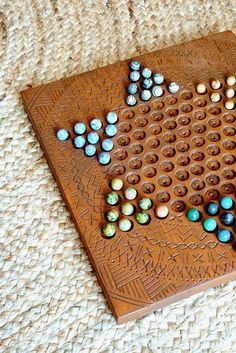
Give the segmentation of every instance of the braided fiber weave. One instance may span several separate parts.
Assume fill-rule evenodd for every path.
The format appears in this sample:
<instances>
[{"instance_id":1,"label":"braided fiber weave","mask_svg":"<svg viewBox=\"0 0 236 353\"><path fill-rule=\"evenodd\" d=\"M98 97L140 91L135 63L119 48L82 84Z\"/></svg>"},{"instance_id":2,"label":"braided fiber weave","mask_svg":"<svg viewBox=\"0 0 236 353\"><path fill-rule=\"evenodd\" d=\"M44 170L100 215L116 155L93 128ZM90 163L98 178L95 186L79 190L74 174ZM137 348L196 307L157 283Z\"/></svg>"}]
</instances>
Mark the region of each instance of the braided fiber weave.
<instances>
[{"instance_id":1,"label":"braided fiber weave","mask_svg":"<svg viewBox=\"0 0 236 353\"><path fill-rule=\"evenodd\" d=\"M214 352L236 353L236 347L236 283L232 282L181 301L136 321L117 326L105 300L69 214L65 206L22 105L19 93L29 85L34 86L85 71L136 55L226 29L232 29L236 34L236 0L189 1L185 0L144 1L28 0L0 0L0 199L0 353L57 352L82 352L86 353L109 352L140 352L205 353Z\"/></svg>"}]
</instances>

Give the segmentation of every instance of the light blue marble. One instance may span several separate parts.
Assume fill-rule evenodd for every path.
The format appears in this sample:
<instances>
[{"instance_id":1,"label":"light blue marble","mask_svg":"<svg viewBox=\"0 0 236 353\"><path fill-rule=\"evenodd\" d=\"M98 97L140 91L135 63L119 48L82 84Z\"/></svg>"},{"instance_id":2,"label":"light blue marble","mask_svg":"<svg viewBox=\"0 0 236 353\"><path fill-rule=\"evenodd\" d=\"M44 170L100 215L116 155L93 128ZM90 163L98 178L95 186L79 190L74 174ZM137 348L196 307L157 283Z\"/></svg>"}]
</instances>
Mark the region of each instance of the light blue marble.
<instances>
[{"instance_id":1,"label":"light blue marble","mask_svg":"<svg viewBox=\"0 0 236 353\"><path fill-rule=\"evenodd\" d=\"M92 145L87 145L85 148L85 154L90 157L94 156L96 153L96 146Z\"/></svg>"},{"instance_id":2,"label":"light blue marble","mask_svg":"<svg viewBox=\"0 0 236 353\"><path fill-rule=\"evenodd\" d=\"M92 129L96 131L101 129L102 125L102 123L100 119L96 118L94 118L90 123L90 125L91 129Z\"/></svg>"},{"instance_id":3,"label":"light blue marble","mask_svg":"<svg viewBox=\"0 0 236 353\"><path fill-rule=\"evenodd\" d=\"M153 79L156 84L159 85L163 83L164 81L164 77L161 73L157 73L153 75Z\"/></svg>"},{"instance_id":4,"label":"light blue marble","mask_svg":"<svg viewBox=\"0 0 236 353\"><path fill-rule=\"evenodd\" d=\"M136 84L134 83L130 83L127 88L127 92L132 95L136 94L138 92L138 88Z\"/></svg>"},{"instance_id":5,"label":"light blue marble","mask_svg":"<svg viewBox=\"0 0 236 353\"><path fill-rule=\"evenodd\" d=\"M133 71L129 74L131 75L129 76L131 81L136 82L140 79L140 73L137 71Z\"/></svg>"},{"instance_id":6,"label":"light blue marble","mask_svg":"<svg viewBox=\"0 0 236 353\"><path fill-rule=\"evenodd\" d=\"M101 152L98 156L98 160L100 164L105 165L109 163L111 158L108 152Z\"/></svg>"},{"instance_id":7,"label":"light blue marble","mask_svg":"<svg viewBox=\"0 0 236 353\"><path fill-rule=\"evenodd\" d=\"M179 85L175 82L171 82L168 86L168 88L169 92L174 93L174 94L178 92L179 88Z\"/></svg>"},{"instance_id":8,"label":"light blue marble","mask_svg":"<svg viewBox=\"0 0 236 353\"><path fill-rule=\"evenodd\" d=\"M114 145L113 141L110 139L106 139L102 141L102 149L107 152L111 151L113 149Z\"/></svg>"},{"instance_id":9,"label":"light blue marble","mask_svg":"<svg viewBox=\"0 0 236 353\"><path fill-rule=\"evenodd\" d=\"M116 135L117 131L117 129L115 125L107 125L105 129L105 133L110 137L112 137Z\"/></svg>"},{"instance_id":10,"label":"light blue marble","mask_svg":"<svg viewBox=\"0 0 236 353\"><path fill-rule=\"evenodd\" d=\"M137 104L137 100L135 96L134 95L130 95L126 97L126 101L127 105L132 106L136 105Z\"/></svg>"},{"instance_id":11,"label":"light blue marble","mask_svg":"<svg viewBox=\"0 0 236 353\"><path fill-rule=\"evenodd\" d=\"M150 89L153 83L152 79L148 78L147 78L143 80L142 84L142 88L145 89Z\"/></svg>"},{"instance_id":12,"label":"light blue marble","mask_svg":"<svg viewBox=\"0 0 236 353\"><path fill-rule=\"evenodd\" d=\"M151 97L151 92L148 90L143 90L140 95L140 98L144 101L148 101Z\"/></svg>"},{"instance_id":13,"label":"light blue marble","mask_svg":"<svg viewBox=\"0 0 236 353\"><path fill-rule=\"evenodd\" d=\"M70 135L68 131L65 129L63 128L58 130L56 136L57 134L57 139L60 141L64 141L68 139Z\"/></svg>"},{"instance_id":14,"label":"light blue marble","mask_svg":"<svg viewBox=\"0 0 236 353\"><path fill-rule=\"evenodd\" d=\"M130 62L130 66L129 64L131 70L138 71L140 68L140 63L136 60L134 60Z\"/></svg>"},{"instance_id":15,"label":"light blue marble","mask_svg":"<svg viewBox=\"0 0 236 353\"><path fill-rule=\"evenodd\" d=\"M83 146L84 146L86 142L84 137L82 136L78 136L74 138L74 144L76 148L83 148Z\"/></svg>"},{"instance_id":16,"label":"light blue marble","mask_svg":"<svg viewBox=\"0 0 236 353\"><path fill-rule=\"evenodd\" d=\"M97 132L91 132L87 135L87 139L90 144L96 144L99 140L99 136Z\"/></svg>"},{"instance_id":17,"label":"light blue marble","mask_svg":"<svg viewBox=\"0 0 236 353\"><path fill-rule=\"evenodd\" d=\"M150 78L152 74L152 71L148 68L144 68L142 71L142 76L145 78Z\"/></svg>"},{"instance_id":18,"label":"light blue marble","mask_svg":"<svg viewBox=\"0 0 236 353\"><path fill-rule=\"evenodd\" d=\"M118 119L118 117L116 113L114 112L110 112L106 115L106 119L107 123L112 124L113 124L117 123Z\"/></svg>"},{"instance_id":19,"label":"light blue marble","mask_svg":"<svg viewBox=\"0 0 236 353\"><path fill-rule=\"evenodd\" d=\"M80 122L78 124L77 122L74 126L74 130L76 134L81 135L85 133L86 131L86 125L84 123Z\"/></svg>"}]
</instances>

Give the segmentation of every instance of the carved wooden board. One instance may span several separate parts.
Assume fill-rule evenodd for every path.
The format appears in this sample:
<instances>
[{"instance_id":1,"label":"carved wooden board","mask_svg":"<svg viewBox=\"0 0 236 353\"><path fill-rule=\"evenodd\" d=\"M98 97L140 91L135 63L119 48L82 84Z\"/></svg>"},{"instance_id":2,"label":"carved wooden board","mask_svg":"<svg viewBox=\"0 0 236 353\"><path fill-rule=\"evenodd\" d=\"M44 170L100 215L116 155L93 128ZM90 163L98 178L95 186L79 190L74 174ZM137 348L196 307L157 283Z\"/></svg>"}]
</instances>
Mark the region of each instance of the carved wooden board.
<instances>
[{"instance_id":1,"label":"carved wooden board","mask_svg":"<svg viewBox=\"0 0 236 353\"><path fill-rule=\"evenodd\" d=\"M224 77L236 74L236 37L229 31L143 55L136 59L144 66L156 72L162 72L168 82L175 81L181 85L178 94L170 94L164 85L165 95L158 98L152 97L147 103L139 100L136 106L128 107L125 102L129 71L129 60L34 88L22 92L24 104L49 164L77 228L102 288L118 324L140 317L165 305L236 277L236 253L231 244L223 244L218 241L215 234L206 233L200 223L190 223L186 218L186 210L194 205L204 213L204 205L211 199L218 201L221 196L227 194L235 200L235 149L228 147L226 140L236 141L231 132L235 129L236 110L227 111L223 105L224 99L217 103L211 103L208 94L200 96L196 93L196 84L203 81L210 92L209 81L218 78L222 83L222 96L225 88ZM148 194L155 206L163 202L170 208L170 215L162 221L155 216L154 208L150 210L151 222L145 226L138 224L133 217L134 227L130 232L125 233L117 229L116 235L111 239L102 238L101 228L106 221L104 215L108 207L104 197L110 190L109 182L115 175L123 179L125 186L135 186L140 197ZM101 167L96 157L87 158L83 151L74 147L71 139L63 142L56 140L57 129L66 128L74 138L73 125L82 120L88 125L92 118L97 117L105 123L105 115L110 111L115 111L119 117L118 132L114 139L114 148L111 154L111 164ZM179 202L183 210L177 213Z\"/></svg>"}]
</instances>

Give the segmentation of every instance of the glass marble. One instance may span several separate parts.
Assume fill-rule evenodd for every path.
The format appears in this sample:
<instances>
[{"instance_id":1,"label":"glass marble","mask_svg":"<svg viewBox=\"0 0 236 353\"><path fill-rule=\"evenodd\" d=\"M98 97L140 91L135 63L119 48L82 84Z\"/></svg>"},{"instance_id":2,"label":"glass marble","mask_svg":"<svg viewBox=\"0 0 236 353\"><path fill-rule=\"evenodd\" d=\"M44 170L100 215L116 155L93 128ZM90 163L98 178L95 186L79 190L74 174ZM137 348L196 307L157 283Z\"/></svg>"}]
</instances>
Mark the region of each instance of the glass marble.
<instances>
[{"instance_id":1,"label":"glass marble","mask_svg":"<svg viewBox=\"0 0 236 353\"><path fill-rule=\"evenodd\" d=\"M135 96L134 95L130 95L126 97L126 101L127 105L132 106L136 105L137 104L137 100Z\"/></svg>"},{"instance_id":2,"label":"glass marble","mask_svg":"<svg viewBox=\"0 0 236 353\"><path fill-rule=\"evenodd\" d=\"M90 123L91 130L92 129L96 131L101 129L102 125L102 123L100 119L97 118L93 119Z\"/></svg>"},{"instance_id":3,"label":"glass marble","mask_svg":"<svg viewBox=\"0 0 236 353\"><path fill-rule=\"evenodd\" d=\"M119 216L119 212L117 210L113 209L109 210L108 210L106 214L106 217L109 222L116 222L118 220Z\"/></svg>"},{"instance_id":4,"label":"glass marble","mask_svg":"<svg viewBox=\"0 0 236 353\"><path fill-rule=\"evenodd\" d=\"M129 74L131 75L129 76L131 81L133 82L137 82L140 78L140 73L137 71L133 71Z\"/></svg>"},{"instance_id":5,"label":"glass marble","mask_svg":"<svg viewBox=\"0 0 236 353\"><path fill-rule=\"evenodd\" d=\"M107 224L102 228L102 232L103 234L106 238L110 238L114 236L116 232L116 229L114 224L109 223Z\"/></svg>"},{"instance_id":6,"label":"glass marble","mask_svg":"<svg viewBox=\"0 0 236 353\"><path fill-rule=\"evenodd\" d=\"M118 225L119 229L124 232L125 232L129 231L132 227L132 223L129 219L125 218L123 218L119 220Z\"/></svg>"},{"instance_id":7,"label":"glass marble","mask_svg":"<svg viewBox=\"0 0 236 353\"><path fill-rule=\"evenodd\" d=\"M135 199L137 195L137 191L136 189L132 187L128 187L126 190L125 188L124 195L127 200L131 200Z\"/></svg>"},{"instance_id":8,"label":"glass marble","mask_svg":"<svg viewBox=\"0 0 236 353\"><path fill-rule=\"evenodd\" d=\"M105 129L105 133L110 137L112 137L116 135L117 131L117 129L115 125L109 124L111 125L107 125Z\"/></svg>"},{"instance_id":9,"label":"glass marble","mask_svg":"<svg viewBox=\"0 0 236 353\"><path fill-rule=\"evenodd\" d=\"M99 163L103 165L107 165L110 162L111 158L108 152L101 152L100 154L99 152L98 159Z\"/></svg>"},{"instance_id":10,"label":"glass marble","mask_svg":"<svg viewBox=\"0 0 236 353\"><path fill-rule=\"evenodd\" d=\"M119 197L117 193L115 192L111 192L107 194L106 198L106 202L110 205L116 205L118 202L119 201Z\"/></svg>"},{"instance_id":11,"label":"glass marble","mask_svg":"<svg viewBox=\"0 0 236 353\"><path fill-rule=\"evenodd\" d=\"M86 125L84 123L80 122L78 124L77 122L74 126L74 130L76 134L81 135L85 133L86 131Z\"/></svg>"},{"instance_id":12,"label":"glass marble","mask_svg":"<svg viewBox=\"0 0 236 353\"><path fill-rule=\"evenodd\" d=\"M169 212L169 211L168 207L164 205L161 205L156 208L156 212L155 212L157 217L161 219L166 218L168 216Z\"/></svg>"},{"instance_id":13,"label":"glass marble","mask_svg":"<svg viewBox=\"0 0 236 353\"><path fill-rule=\"evenodd\" d=\"M129 64L131 70L138 71L140 68L140 63L136 60L134 60L130 62L130 66Z\"/></svg>"},{"instance_id":14,"label":"glass marble","mask_svg":"<svg viewBox=\"0 0 236 353\"><path fill-rule=\"evenodd\" d=\"M179 89L179 85L175 82L171 82L168 86L168 90L172 93L177 93Z\"/></svg>"},{"instance_id":15,"label":"glass marble","mask_svg":"<svg viewBox=\"0 0 236 353\"><path fill-rule=\"evenodd\" d=\"M155 85L152 89L152 95L155 97L159 97L163 95L163 90L161 86L156 85L156 87Z\"/></svg>"},{"instance_id":16,"label":"glass marble","mask_svg":"<svg viewBox=\"0 0 236 353\"><path fill-rule=\"evenodd\" d=\"M110 139L106 139L102 141L102 149L107 152L111 151L113 149L114 145L113 141Z\"/></svg>"},{"instance_id":17,"label":"glass marble","mask_svg":"<svg viewBox=\"0 0 236 353\"><path fill-rule=\"evenodd\" d=\"M208 202L210 203L206 204L205 209L208 214L213 216L217 214L219 211L219 206L214 202Z\"/></svg>"},{"instance_id":18,"label":"glass marble","mask_svg":"<svg viewBox=\"0 0 236 353\"><path fill-rule=\"evenodd\" d=\"M152 206L152 201L151 199L146 197L142 197L139 201L139 205L142 210L149 210Z\"/></svg>"},{"instance_id":19,"label":"glass marble","mask_svg":"<svg viewBox=\"0 0 236 353\"><path fill-rule=\"evenodd\" d=\"M199 221L200 217L201 219L201 214L197 209L193 208L192 208L188 210L187 215L187 219L192 222L196 222Z\"/></svg>"},{"instance_id":20,"label":"glass marble","mask_svg":"<svg viewBox=\"0 0 236 353\"><path fill-rule=\"evenodd\" d=\"M123 186L123 180L119 178L114 178L113 180L112 178L111 184L111 188L116 191L121 190Z\"/></svg>"},{"instance_id":21,"label":"glass marble","mask_svg":"<svg viewBox=\"0 0 236 353\"><path fill-rule=\"evenodd\" d=\"M99 140L99 136L97 132L91 132L87 135L87 139L90 144L96 144Z\"/></svg>"},{"instance_id":22,"label":"glass marble","mask_svg":"<svg viewBox=\"0 0 236 353\"><path fill-rule=\"evenodd\" d=\"M153 79L156 84L159 85L163 83L164 81L164 77L161 73L157 73L153 75Z\"/></svg>"},{"instance_id":23,"label":"glass marble","mask_svg":"<svg viewBox=\"0 0 236 353\"><path fill-rule=\"evenodd\" d=\"M227 226L230 226L234 224L235 220L234 215L230 212L225 212L220 215L220 219L221 223Z\"/></svg>"},{"instance_id":24,"label":"glass marble","mask_svg":"<svg viewBox=\"0 0 236 353\"><path fill-rule=\"evenodd\" d=\"M223 197L222 197L220 201L220 204L223 209L228 210L232 208L234 204L233 199L227 196Z\"/></svg>"},{"instance_id":25,"label":"glass marble","mask_svg":"<svg viewBox=\"0 0 236 353\"><path fill-rule=\"evenodd\" d=\"M208 218L204 220L203 223L203 227L206 232L212 232L216 231L217 227L217 223L215 219L213 218Z\"/></svg>"},{"instance_id":26,"label":"glass marble","mask_svg":"<svg viewBox=\"0 0 236 353\"><path fill-rule=\"evenodd\" d=\"M130 83L127 88L127 92L132 95L136 94L138 92L138 88L136 84L134 83Z\"/></svg>"},{"instance_id":27,"label":"glass marble","mask_svg":"<svg viewBox=\"0 0 236 353\"><path fill-rule=\"evenodd\" d=\"M151 92L148 90L143 90L140 94L140 98L144 101L148 101L151 97Z\"/></svg>"},{"instance_id":28,"label":"glass marble","mask_svg":"<svg viewBox=\"0 0 236 353\"><path fill-rule=\"evenodd\" d=\"M132 215L134 212L134 207L131 203L125 202L127 203L123 203L121 206L121 211L123 215L128 216Z\"/></svg>"},{"instance_id":29,"label":"glass marble","mask_svg":"<svg viewBox=\"0 0 236 353\"><path fill-rule=\"evenodd\" d=\"M142 71L142 76L145 78L150 78L152 74L152 71L148 68L144 68Z\"/></svg>"},{"instance_id":30,"label":"glass marble","mask_svg":"<svg viewBox=\"0 0 236 353\"><path fill-rule=\"evenodd\" d=\"M58 130L56 136L57 134L57 139L60 141L65 141L69 138L70 134L69 133L66 129L63 128Z\"/></svg>"},{"instance_id":31,"label":"glass marble","mask_svg":"<svg viewBox=\"0 0 236 353\"><path fill-rule=\"evenodd\" d=\"M147 78L143 80L142 84L142 88L145 89L150 89L153 83L152 79L148 78Z\"/></svg>"},{"instance_id":32,"label":"glass marble","mask_svg":"<svg viewBox=\"0 0 236 353\"><path fill-rule=\"evenodd\" d=\"M139 212L138 212L135 217L137 222L140 224L146 224L148 222L150 218L149 214L143 211Z\"/></svg>"},{"instance_id":33,"label":"glass marble","mask_svg":"<svg viewBox=\"0 0 236 353\"><path fill-rule=\"evenodd\" d=\"M96 153L96 146L92 145L91 146L90 144L86 146L85 149L85 154L90 157L94 156Z\"/></svg>"},{"instance_id":34,"label":"glass marble","mask_svg":"<svg viewBox=\"0 0 236 353\"><path fill-rule=\"evenodd\" d=\"M109 112L106 116L106 120L108 124L113 124L117 123L118 119L118 117L116 113L114 112Z\"/></svg>"},{"instance_id":35,"label":"glass marble","mask_svg":"<svg viewBox=\"0 0 236 353\"><path fill-rule=\"evenodd\" d=\"M232 237L232 233L229 230L225 229L220 229L219 231L218 229L217 236L218 240L223 243L228 242L230 241Z\"/></svg>"},{"instance_id":36,"label":"glass marble","mask_svg":"<svg viewBox=\"0 0 236 353\"><path fill-rule=\"evenodd\" d=\"M74 138L74 141L73 141L76 148L83 148L86 142L84 137L82 136L78 136Z\"/></svg>"}]
</instances>

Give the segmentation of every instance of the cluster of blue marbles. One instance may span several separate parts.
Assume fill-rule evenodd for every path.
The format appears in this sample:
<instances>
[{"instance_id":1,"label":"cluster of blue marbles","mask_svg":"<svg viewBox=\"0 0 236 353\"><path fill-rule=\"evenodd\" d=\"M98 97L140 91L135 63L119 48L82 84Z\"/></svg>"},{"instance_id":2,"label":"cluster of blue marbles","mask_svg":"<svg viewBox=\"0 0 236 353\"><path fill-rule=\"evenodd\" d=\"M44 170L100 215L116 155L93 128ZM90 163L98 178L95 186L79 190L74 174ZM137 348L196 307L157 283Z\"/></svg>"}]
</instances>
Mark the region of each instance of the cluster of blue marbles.
<instances>
[{"instance_id":1,"label":"cluster of blue marbles","mask_svg":"<svg viewBox=\"0 0 236 353\"><path fill-rule=\"evenodd\" d=\"M88 132L86 137L87 127L83 122L79 122L74 125L74 131L77 135L73 141L75 147L79 149L84 148L85 155L89 157L93 156L97 153L97 149L96 145L100 140L100 136L98 132L102 128L103 124L101 120L97 118L95 118L90 121L90 128L92 131ZM106 116L106 122L107 124L104 130L108 138L104 139L101 143L101 147L103 151L98 154L98 160L100 164L105 165L109 163L111 158L109 152L113 149L114 145L111 137L115 136L117 132L117 128L115 125L118 120L117 114L114 112L109 112ZM57 138L61 141L65 141L69 139L70 133L66 129L62 128L57 131Z\"/></svg>"},{"instance_id":2,"label":"cluster of blue marbles","mask_svg":"<svg viewBox=\"0 0 236 353\"><path fill-rule=\"evenodd\" d=\"M131 82L126 89L129 94L126 98L126 102L128 106L133 106L137 104L137 98L134 96L140 91L140 96L141 100L146 101L150 100L152 96L157 97L161 97L164 93L163 89L161 86L165 80L163 75L161 73L157 73L153 74L151 69L146 67L141 70L141 64L136 60L131 61L129 66L131 71L130 72L129 78ZM179 89L179 85L175 82L171 82L168 86L168 90L172 93L177 93ZM138 87L138 82L141 78L143 79L140 85Z\"/></svg>"},{"instance_id":3,"label":"cluster of blue marbles","mask_svg":"<svg viewBox=\"0 0 236 353\"><path fill-rule=\"evenodd\" d=\"M215 202L210 202L205 206L205 210L207 214L212 217L206 218L202 223L203 229L207 232L211 232L209 233L215 232L217 233L217 237L220 242L225 243L232 241L233 235L231 231L226 228L219 228L217 222L214 217L219 214L219 219L222 225L226 227L234 226L234 232L236 232L236 221L235 217L231 211L235 206L234 202L232 198L228 196L225 196L220 199L219 205ZM202 219L202 215L200 211L194 208L190 208L187 213L187 219L192 222L197 222ZM221 213L221 208L225 212Z\"/></svg>"}]
</instances>

